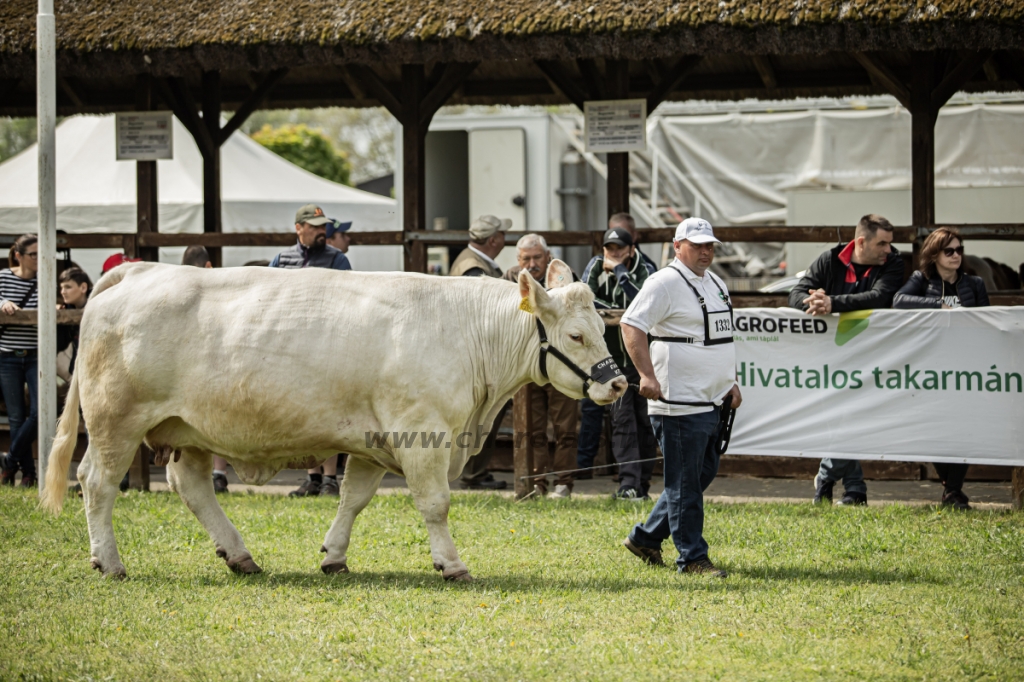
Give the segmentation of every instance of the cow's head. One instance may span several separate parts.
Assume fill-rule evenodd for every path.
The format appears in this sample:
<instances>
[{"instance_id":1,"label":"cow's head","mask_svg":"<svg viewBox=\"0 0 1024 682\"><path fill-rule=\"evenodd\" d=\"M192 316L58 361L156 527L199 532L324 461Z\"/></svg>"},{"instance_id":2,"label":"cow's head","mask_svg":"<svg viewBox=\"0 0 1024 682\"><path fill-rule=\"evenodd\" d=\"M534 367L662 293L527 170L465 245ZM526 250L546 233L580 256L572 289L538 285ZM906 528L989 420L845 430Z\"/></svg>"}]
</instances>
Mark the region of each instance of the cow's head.
<instances>
[{"instance_id":1,"label":"cow's head","mask_svg":"<svg viewBox=\"0 0 1024 682\"><path fill-rule=\"evenodd\" d=\"M604 324L593 306L594 295L585 284L573 282L572 271L563 261L555 259L549 265L546 277L547 292L524 268L518 279L520 294L525 301L523 309L535 315L542 323L551 346L559 351L586 374L593 374L595 367L610 357L604 338ZM603 383L591 382L587 395L583 396L583 380L563 362L549 354L546 363L548 377L553 386L561 392L575 399L588 397L598 404L608 404L620 398L628 387L625 377L604 378Z\"/></svg>"}]
</instances>

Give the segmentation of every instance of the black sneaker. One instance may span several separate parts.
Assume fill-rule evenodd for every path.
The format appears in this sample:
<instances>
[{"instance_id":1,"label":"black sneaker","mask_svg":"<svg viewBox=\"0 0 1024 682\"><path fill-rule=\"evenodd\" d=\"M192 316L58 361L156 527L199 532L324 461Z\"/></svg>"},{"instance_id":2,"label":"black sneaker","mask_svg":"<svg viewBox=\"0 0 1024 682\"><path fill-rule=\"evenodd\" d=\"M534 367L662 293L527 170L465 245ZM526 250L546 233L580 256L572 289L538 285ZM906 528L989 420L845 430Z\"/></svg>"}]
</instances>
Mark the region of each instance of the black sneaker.
<instances>
[{"instance_id":1,"label":"black sneaker","mask_svg":"<svg viewBox=\"0 0 1024 682\"><path fill-rule=\"evenodd\" d=\"M616 500L629 501L642 501L642 496L634 487L623 486L613 494L612 498Z\"/></svg>"},{"instance_id":2,"label":"black sneaker","mask_svg":"<svg viewBox=\"0 0 1024 682\"><path fill-rule=\"evenodd\" d=\"M865 493L845 492L842 498L837 504L837 506L867 506L867 497Z\"/></svg>"},{"instance_id":3,"label":"black sneaker","mask_svg":"<svg viewBox=\"0 0 1024 682\"><path fill-rule=\"evenodd\" d=\"M333 478L325 476L321 485L318 495L321 496L328 496L339 497L340 493L340 487L337 478Z\"/></svg>"},{"instance_id":4,"label":"black sneaker","mask_svg":"<svg viewBox=\"0 0 1024 682\"><path fill-rule=\"evenodd\" d=\"M4 454L0 454L0 485L15 486L15 477L17 473L17 467L8 468L9 461L8 456Z\"/></svg>"},{"instance_id":5,"label":"black sneaker","mask_svg":"<svg viewBox=\"0 0 1024 682\"><path fill-rule=\"evenodd\" d=\"M225 474L215 473L213 476L213 484L215 493L225 493L229 492L228 487L228 481Z\"/></svg>"},{"instance_id":6,"label":"black sneaker","mask_svg":"<svg viewBox=\"0 0 1024 682\"><path fill-rule=\"evenodd\" d=\"M493 490L502 490L507 488L507 482L503 481L497 480L492 475L488 474L488 476L482 479L477 479L470 481L461 481L460 485L462 489Z\"/></svg>"},{"instance_id":7,"label":"black sneaker","mask_svg":"<svg viewBox=\"0 0 1024 682\"><path fill-rule=\"evenodd\" d=\"M290 492L288 497L295 497L316 496L319 494L321 486L321 482L312 480L312 479L308 477L299 488Z\"/></svg>"},{"instance_id":8,"label":"black sneaker","mask_svg":"<svg viewBox=\"0 0 1024 682\"><path fill-rule=\"evenodd\" d=\"M628 536L624 541L623 544L629 551L649 565L663 567L665 566L660 549L653 549L634 544Z\"/></svg>"},{"instance_id":9,"label":"black sneaker","mask_svg":"<svg viewBox=\"0 0 1024 682\"><path fill-rule=\"evenodd\" d=\"M685 573L707 575L712 577L727 578L727 572L714 566L714 564L706 558L689 563L678 572Z\"/></svg>"},{"instance_id":10,"label":"black sneaker","mask_svg":"<svg viewBox=\"0 0 1024 682\"><path fill-rule=\"evenodd\" d=\"M820 474L817 474L814 479L814 483L816 491L813 501L814 504L821 504L824 502L831 504L833 500L833 495L834 481L826 481L821 478Z\"/></svg>"},{"instance_id":11,"label":"black sneaker","mask_svg":"<svg viewBox=\"0 0 1024 682\"><path fill-rule=\"evenodd\" d=\"M969 498L960 490L946 490L942 497L941 506L958 510L971 510L969 503Z\"/></svg>"}]
</instances>

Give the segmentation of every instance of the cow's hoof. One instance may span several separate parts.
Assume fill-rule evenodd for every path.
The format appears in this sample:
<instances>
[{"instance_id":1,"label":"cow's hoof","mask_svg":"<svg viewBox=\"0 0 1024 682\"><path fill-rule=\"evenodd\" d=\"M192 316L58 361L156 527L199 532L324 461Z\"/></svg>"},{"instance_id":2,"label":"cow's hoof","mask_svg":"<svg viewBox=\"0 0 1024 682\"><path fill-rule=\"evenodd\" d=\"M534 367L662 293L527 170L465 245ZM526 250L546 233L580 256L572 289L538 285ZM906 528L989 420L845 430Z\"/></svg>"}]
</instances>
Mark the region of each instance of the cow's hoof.
<instances>
[{"instance_id":1,"label":"cow's hoof","mask_svg":"<svg viewBox=\"0 0 1024 682\"><path fill-rule=\"evenodd\" d=\"M258 566L250 556L244 556L237 559L227 562L228 569L237 574L244 575L258 574L262 572L262 568Z\"/></svg>"},{"instance_id":2,"label":"cow's hoof","mask_svg":"<svg viewBox=\"0 0 1024 682\"><path fill-rule=\"evenodd\" d=\"M433 566L434 570L439 571L443 571L444 566L442 564L438 563L434 563Z\"/></svg>"},{"instance_id":3,"label":"cow's hoof","mask_svg":"<svg viewBox=\"0 0 1024 682\"><path fill-rule=\"evenodd\" d=\"M94 558L91 561L92 568L101 572L104 578L107 578L117 580L123 580L127 578L126 570L122 564L111 570L106 570L98 559Z\"/></svg>"},{"instance_id":4,"label":"cow's hoof","mask_svg":"<svg viewBox=\"0 0 1024 682\"><path fill-rule=\"evenodd\" d=\"M346 562L343 561L339 562L332 562L324 561L321 565L321 569L324 574L329 575L341 573L349 573L349 569Z\"/></svg>"},{"instance_id":5,"label":"cow's hoof","mask_svg":"<svg viewBox=\"0 0 1024 682\"><path fill-rule=\"evenodd\" d=\"M468 570L464 570L453 574L443 576L446 581L453 582L471 582L474 580Z\"/></svg>"}]
</instances>

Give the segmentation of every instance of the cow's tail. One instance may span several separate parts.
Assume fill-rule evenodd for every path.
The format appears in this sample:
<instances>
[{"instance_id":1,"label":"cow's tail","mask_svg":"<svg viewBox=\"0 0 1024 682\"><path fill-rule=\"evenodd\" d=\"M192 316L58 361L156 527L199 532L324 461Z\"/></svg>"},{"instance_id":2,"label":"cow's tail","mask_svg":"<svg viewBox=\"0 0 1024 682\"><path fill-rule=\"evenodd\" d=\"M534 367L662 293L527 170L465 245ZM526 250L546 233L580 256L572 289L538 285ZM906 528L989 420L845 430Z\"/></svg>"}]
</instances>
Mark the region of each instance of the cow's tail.
<instances>
[{"instance_id":1,"label":"cow's tail","mask_svg":"<svg viewBox=\"0 0 1024 682\"><path fill-rule=\"evenodd\" d=\"M80 400L78 385L78 375L76 371L72 376L63 412L57 425L57 431L49 457L48 465L45 474L45 486L41 496L41 505L56 515L60 514L67 491L68 470L77 444Z\"/></svg>"}]
</instances>

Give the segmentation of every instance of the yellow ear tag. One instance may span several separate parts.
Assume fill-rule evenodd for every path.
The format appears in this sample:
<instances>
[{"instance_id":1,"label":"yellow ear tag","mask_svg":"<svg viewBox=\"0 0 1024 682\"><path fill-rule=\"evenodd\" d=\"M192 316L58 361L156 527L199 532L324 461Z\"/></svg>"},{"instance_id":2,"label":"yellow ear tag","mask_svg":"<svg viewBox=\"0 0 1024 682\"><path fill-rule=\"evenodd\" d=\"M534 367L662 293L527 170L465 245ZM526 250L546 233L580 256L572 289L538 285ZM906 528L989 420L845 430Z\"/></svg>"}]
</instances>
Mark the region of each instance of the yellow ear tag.
<instances>
[{"instance_id":1,"label":"yellow ear tag","mask_svg":"<svg viewBox=\"0 0 1024 682\"><path fill-rule=\"evenodd\" d=\"M534 311L531 305L528 297L523 297L520 304L519 309L525 312L532 314Z\"/></svg>"}]
</instances>

